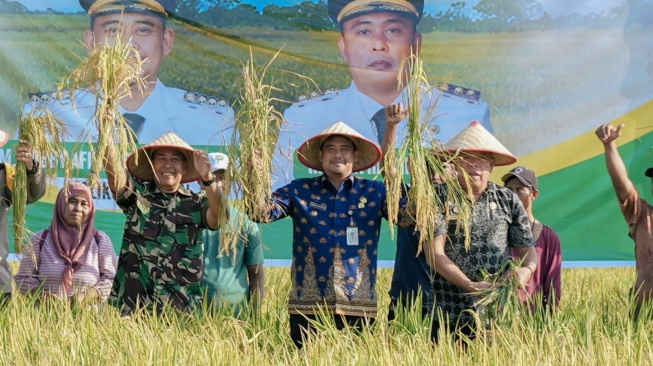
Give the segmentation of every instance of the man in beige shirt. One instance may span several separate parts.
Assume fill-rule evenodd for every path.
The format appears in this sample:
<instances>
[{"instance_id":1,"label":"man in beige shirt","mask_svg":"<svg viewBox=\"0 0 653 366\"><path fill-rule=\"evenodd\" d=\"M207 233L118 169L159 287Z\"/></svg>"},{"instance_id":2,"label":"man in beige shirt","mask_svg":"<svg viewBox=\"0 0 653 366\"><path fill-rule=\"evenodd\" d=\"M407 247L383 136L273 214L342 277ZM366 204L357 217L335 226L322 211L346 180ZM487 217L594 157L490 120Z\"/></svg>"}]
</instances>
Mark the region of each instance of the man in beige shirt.
<instances>
[{"instance_id":1,"label":"man in beige shirt","mask_svg":"<svg viewBox=\"0 0 653 366\"><path fill-rule=\"evenodd\" d=\"M596 131L596 135L604 145L607 168L618 198L622 212L629 226L629 236L635 240L636 269L637 275L635 286L633 290L636 295L637 302L634 314L634 320L638 317L642 304L651 298L651 294L653 290L653 206L641 198L633 183L629 178L625 165L619 153L615 140L621 135L621 131L625 125L621 124L616 128L610 124L603 124ZM648 177L653 177L653 168L648 168L644 174Z\"/></svg>"}]
</instances>

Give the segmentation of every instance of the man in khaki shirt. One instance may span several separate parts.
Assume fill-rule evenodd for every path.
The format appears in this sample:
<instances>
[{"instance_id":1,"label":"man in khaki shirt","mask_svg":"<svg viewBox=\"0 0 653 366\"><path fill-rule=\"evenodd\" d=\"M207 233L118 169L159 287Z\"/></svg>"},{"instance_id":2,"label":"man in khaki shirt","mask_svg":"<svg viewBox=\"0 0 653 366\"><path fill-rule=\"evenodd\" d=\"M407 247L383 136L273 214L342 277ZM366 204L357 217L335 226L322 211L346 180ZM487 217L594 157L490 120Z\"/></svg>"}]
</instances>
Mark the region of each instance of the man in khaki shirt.
<instances>
[{"instance_id":1,"label":"man in khaki shirt","mask_svg":"<svg viewBox=\"0 0 653 366\"><path fill-rule=\"evenodd\" d=\"M633 290L636 295L637 305L633 315L635 320L639 315L640 309L645 300L650 300L653 289L653 256L651 252L653 248L653 206L640 197L633 183L629 178L625 165L619 153L615 141L621 134L621 130L626 126L622 124L615 128L610 124L603 124L596 130L596 134L600 141L604 144L606 163L607 168L618 198L622 212L629 226L629 235L635 242L636 269L637 275L635 286ZM653 177L653 168L648 168L645 173L648 178Z\"/></svg>"}]
</instances>

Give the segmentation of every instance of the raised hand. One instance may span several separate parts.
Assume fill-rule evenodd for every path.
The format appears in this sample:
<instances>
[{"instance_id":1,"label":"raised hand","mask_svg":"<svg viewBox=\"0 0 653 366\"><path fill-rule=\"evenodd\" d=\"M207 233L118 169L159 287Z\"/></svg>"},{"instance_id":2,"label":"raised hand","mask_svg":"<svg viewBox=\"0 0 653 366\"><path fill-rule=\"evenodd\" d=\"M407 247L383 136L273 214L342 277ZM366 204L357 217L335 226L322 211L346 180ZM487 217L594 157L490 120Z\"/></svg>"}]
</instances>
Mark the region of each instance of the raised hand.
<instances>
[{"instance_id":1,"label":"raised hand","mask_svg":"<svg viewBox=\"0 0 653 366\"><path fill-rule=\"evenodd\" d=\"M602 124L595 132L597 136L602 143L608 144L617 139L621 135L621 131L626 126L623 124L618 125L616 128L610 124Z\"/></svg>"},{"instance_id":2,"label":"raised hand","mask_svg":"<svg viewBox=\"0 0 653 366\"><path fill-rule=\"evenodd\" d=\"M15 155L17 161L23 161L25 164L26 170L31 171L34 166L34 162L32 154L32 148L30 142L26 140L21 139L19 144L15 145Z\"/></svg>"},{"instance_id":3,"label":"raised hand","mask_svg":"<svg viewBox=\"0 0 653 366\"><path fill-rule=\"evenodd\" d=\"M408 112L404 108L402 103L398 103L387 106L385 110L386 122L388 126L392 126L396 125L403 120L408 116Z\"/></svg>"},{"instance_id":4,"label":"raised hand","mask_svg":"<svg viewBox=\"0 0 653 366\"><path fill-rule=\"evenodd\" d=\"M204 180L210 180L212 175L211 168L211 164L207 152L200 150L195 150L193 155L194 159L194 166L196 170Z\"/></svg>"}]
</instances>

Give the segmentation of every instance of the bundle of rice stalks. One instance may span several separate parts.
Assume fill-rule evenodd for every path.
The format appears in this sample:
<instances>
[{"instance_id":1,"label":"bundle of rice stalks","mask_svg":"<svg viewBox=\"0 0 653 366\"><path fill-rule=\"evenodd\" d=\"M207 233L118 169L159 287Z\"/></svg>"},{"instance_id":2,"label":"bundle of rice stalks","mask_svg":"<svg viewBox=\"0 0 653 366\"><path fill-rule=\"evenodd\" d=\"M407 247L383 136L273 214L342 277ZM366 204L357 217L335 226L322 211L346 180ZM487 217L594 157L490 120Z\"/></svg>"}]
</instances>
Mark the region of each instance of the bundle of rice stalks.
<instances>
[{"instance_id":1,"label":"bundle of rice stalks","mask_svg":"<svg viewBox=\"0 0 653 366\"><path fill-rule=\"evenodd\" d=\"M40 168L48 178L54 179L57 175L57 167L64 167L64 181L71 177L71 166L69 162L67 153L64 147L64 142L68 133L64 123L53 115L49 110L41 107L36 107L26 116L20 114L19 121L19 139L29 141L33 149L33 158L40 163ZM14 244L16 253L21 253L29 243L29 232L26 227L25 218L28 191L26 167L24 161L17 161L14 180L14 188L12 192L13 211Z\"/></svg>"},{"instance_id":2,"label":"bundle of rice stalks","mask_svg":"<svg viewBox=\"0 0 653 366\"><path fill-rule=\"evenodd\" d=\"M266 80L266 75L271 65L278 56L280 51L275 54L265 66L261 68L255 66L253 54L250 47L250 60L242 67L244 84L240 96L235 126L236 133L233 138L231 155L236 157L235 161L243 164L242 169L230 169L231 180L236 186L239 194L242 210L250 215L255 221L260 220L262 202L266 202L271 195L272 177L272 162L277 135L283 121L283 116L270 104L279 100L271 96L272 92L277 89L271 83Z\"/></svg>"},{"instance_id":3,"label":"bundle of rice stalks","mask_svg":"<svg viewBox=\"0 0 653 366\"><path fill-rule=\"evenodd\" d=\"M444 154L441 142L433 136L431 126L437 117L436 113L438 100L434 89L430 87L421 59L415 54L403 60L398 77L398 88L406 90L403 102L407 109L408 115L407 124L403 142L396 152L391 148L385 157L386 174L385 178L388 189L388 207L391 231L399 210L399 203L402 193L404 168L407 160L410 174L410 188L407 194L407 207L406 215L420 233L419 249L421 252L422 244L432 240L437 226L443 217L447 221L455 218L458 229L463 228L466 239L466 248L469 244L472 207L469 195L463 191L451 169L453 160L448 154ZM455 212L455 216L450 216L450 212Z\"/></svg>"},{"instance_id":4,"label":"bundle of rice stalks","mask_svg":"<svg viewBox=\"0 0 653 366\"><path fill-rule=\"evenodd\" d=\"M58 92L62 94L65 89L71 90L71 95L80 90L94 94L96 99L96 105L94 119L88 123L87 131L93 131L94 126L98 132L98 138L97 145L89 144L92 157L91 173L87 181L91 187L98 187L100 182L99 176L107 147L111 139L119 142L117 154L113 155L115 161L109 162L119 166L123 166L125 157L131 152L136 151L136 135L122 115L119 110L121 100L132 97L132 89L141 92L147 89L147 83L142 74L142 60L138 51L132 46L130 41L126 41L121 37L116 37L114 42L97 44L88 57L82 60L80 64L60 86ZM74 94L70 98L74 102Z\"/></svg>"},{"instance_id":5,"label":"bundle of rice stalks","mask_svg":"<svg viewBox=\"0 0 653 366\"><path fill-rule=\"evenodd\" d=\"M491 322L495 324L508 326L512 325L517 318L520 310L519 285L515 271L521 264L521 260L508 260L499 271L493 274L489 274L484 268L481 271L479 280L491 283L489 288L471 294L481 298L474 304L477 309L483 309L484 316Z\"/></svg>"}]
</instances>

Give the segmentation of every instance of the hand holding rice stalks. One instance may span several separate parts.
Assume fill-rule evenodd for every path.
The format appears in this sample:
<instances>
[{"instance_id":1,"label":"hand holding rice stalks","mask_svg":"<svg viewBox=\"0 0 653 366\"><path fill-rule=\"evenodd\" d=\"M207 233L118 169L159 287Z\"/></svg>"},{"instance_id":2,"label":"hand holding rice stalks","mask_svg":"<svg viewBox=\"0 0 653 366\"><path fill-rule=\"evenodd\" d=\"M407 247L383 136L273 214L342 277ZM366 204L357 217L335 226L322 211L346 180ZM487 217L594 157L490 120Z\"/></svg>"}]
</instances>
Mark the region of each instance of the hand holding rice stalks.
<instances>
[{"instance_id":1,"label":"hand holding rice stalks","mask_svg":"<svg viewBox=\"0 0 653 366\"><path fill-rule=\"evenodd\" d=\"M34 107L27 116L20 114L19 119L19 139L28 141L33 149L33 160L39 162L40 168L48 178L53 179L57 177L57 169L62 166L64 170L64 180L68 180L71 175L71 167L64 145L68 133L64 123L53 115L48 109L41 107ZM25 222L28 186L25 161L17 161L12 195L13 207L13 214L14 244L16 253L21 253L29 243L29 237Z\"/></svg>"},{"instance_id":2,"label":"hand holding rice stalks","mask_svg":"<svg viewBox=\"0 0 653 366\"><path fill-rule=\"evenodd\" d=\"M117 166L122 166L124 158L131 152L137 150L135 133L119 111L121 100L132 97L132 91L142 92L147 89L147 83L142 74L142 61L139 52L133 48L130 41L124 41L122 37L116 37L112 45L106 43L98 44L87 58L83 59L81 63L59 87L59 93L66 89L70 90L72 95L76 90L83 89L95 95L96 101L94 120L89 123L88 130L92 132L95 127L98 132L98 140L95 148L90 144L92 159L91 173L88 180L91 187L96 187L100 185L99 174L102 169L105 152L110 141L121 142L112 162Z\"/></svg>"},{"instance_id":3,"label":"hand holding rice stalks","mask_svg":"<svg viewBox=\"0 0 653 366\"><path fill-rule=\"evenodd\" d=\"M263 68L257 68L250 48L250 59L243 67L243 86L235 126L236 132L232 144L232 156L237 156L234 160L243 165L237 169L229 169L232 181L243 198L239 201L243 211L249 214L254 221L260 220L261 210L261 205L268 200L271 195L272 177L271 171L277 133L281 126L284 117L270 103L278 100L270 96L275 89L272 84L265 79L271 65L277 57L280 51L275 54Z\"/></svg>"},{"instance_id":4,"label":"hand holding rice stalks","mask_svg":"<svg viewBox=\"0 0 653 366\"><path fill-rule=\"evenodd\" d=\"M407 209L405 214L420 233L419 252L424 242L432 240L438 224L443 220L456 219L457 227L464 230L468 247L470 235L472 205L468 195L463 191L451 169L452 163L442 151L442 144L430 133L431 125L436 118L435 112L439 98L434 96L434 90L430 87L420 58L414 54L403 60L398 77L398 89L406 88L404 103L407 107L408 117L404 141L396 152L391 147L385 157L386 176L385 178L388 189L388 213L391 230L396 221L403 184L402 177L407 157L411 179L410 189L407 195ZM449 217L449 207L455 207L456 217ZM447 189L436 189L436 182L439 186ZM386 174L389 172L400 172L397 174Z\"/></svg>"},{"instance_id":5,"label":"hand holding rice stalks","mask_svg":"<svg viewBox=\"0 0 653 366\"><path fill-rule=\"evenodd\" d=\"M489 274L485 269L481 269L480 280L492 283L490 287L471 294L481 298L474 303L475 307L484 309L485 314L490 321L496 324L510 326L516 319L520 311L519 284L516 274L516 270L520 265L521 260L508 260L497 273Z\"/></svg>"}]
</instances>

